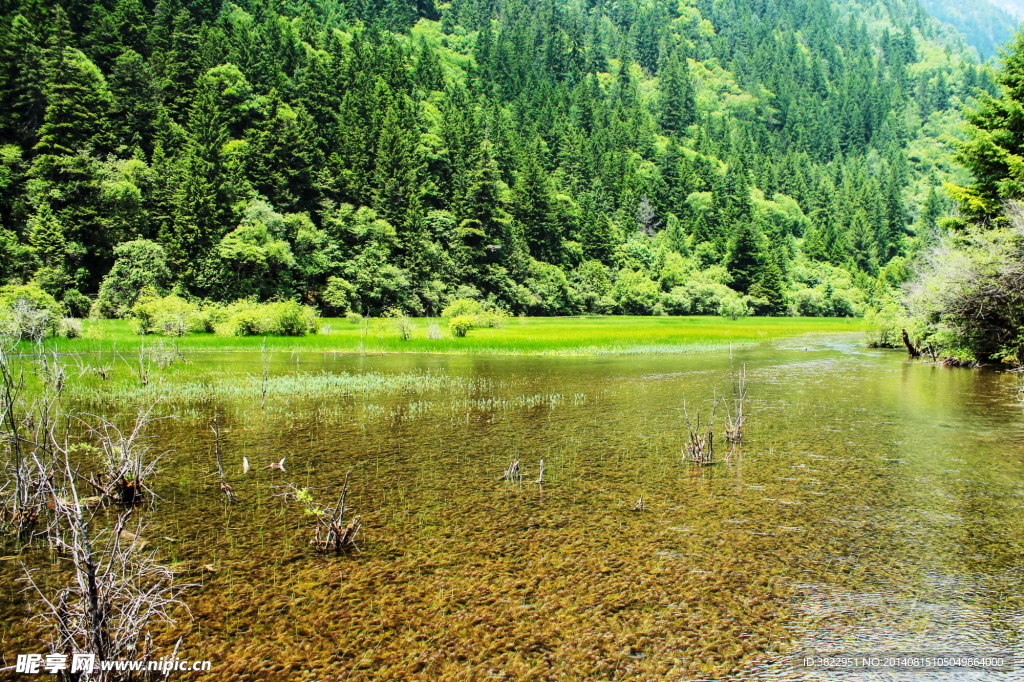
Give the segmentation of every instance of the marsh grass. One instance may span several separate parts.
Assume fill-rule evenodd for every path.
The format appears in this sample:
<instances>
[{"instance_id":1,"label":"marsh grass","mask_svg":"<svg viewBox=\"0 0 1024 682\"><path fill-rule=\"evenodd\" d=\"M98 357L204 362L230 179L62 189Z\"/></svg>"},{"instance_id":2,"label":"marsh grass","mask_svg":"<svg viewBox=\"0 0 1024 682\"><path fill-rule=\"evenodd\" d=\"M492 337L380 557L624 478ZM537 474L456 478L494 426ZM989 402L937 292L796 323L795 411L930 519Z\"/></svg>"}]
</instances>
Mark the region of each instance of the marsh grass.
<instances>
[{"instance_id":1,"label":"marsh grass","mask_svg":"<svg viewBox=\"0 0 1024 682\"><path fill-rule=\"evenodd\" d=\"M862 332L863 320L847 318L747 318L733 321L715 317L651 317L616 316L576 318L519 318L519 323L496 328L479 328L462 338L440 333L439 320L432 318L404 318L401 329L396 329L393 319L362 320L355 325L336 321L327 332L303 337L228 337L191 333L175 340L175 348L183 353L205 351L313 351L347 353L443 353L557 355L692 353L710 349L749 344L790 336L814 333ZM129 352L153 341L132 333L130 322L122 320L89 320L82 338L47 340L47 347L63 353ZM24 343L23 350L27 352L31 344Z\"/></svg>"}]
</instances>

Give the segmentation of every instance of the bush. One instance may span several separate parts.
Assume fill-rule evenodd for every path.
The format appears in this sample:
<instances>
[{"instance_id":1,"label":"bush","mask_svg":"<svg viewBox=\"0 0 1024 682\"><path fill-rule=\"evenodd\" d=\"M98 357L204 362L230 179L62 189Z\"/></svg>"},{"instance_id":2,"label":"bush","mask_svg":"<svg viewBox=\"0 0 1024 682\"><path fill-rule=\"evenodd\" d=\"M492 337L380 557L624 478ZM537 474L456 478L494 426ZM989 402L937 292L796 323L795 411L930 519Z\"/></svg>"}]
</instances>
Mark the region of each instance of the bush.
<instances>
[{"instance_id":1,"label":"bush","mask_svg":"<svg viewBox=\"0 0 1024 682\"><path fill-rule=\"evenodd\" d=\"M410 318L406 315L404 311L398 308L392 308L385 311L383 317L390 319L393 328L403 340L407 340L411 339L413 330L413 324Z\"/></svg>"},{"instance_id":2,"label":"bush","mask_svg":"<svg viewBox=\"0 0 1024 682\"><path fill-rule=\"evenodd\" d=\"M476 321L475 326L479 327L483 327L502 328L510 316L508 312L501 308L495 307L484 310L475 316Z\"/></svg>"},{"instance_id":3,"label":"bush","mask_svg":"<svg viewBox=\"0 0 1024 682\"><path fill-rule=\"evenodd\" d=\"M639 315L646 315L651 314L654 307L658 302L660 294L660 286L643 273L630 270L621 270L612 291L612 297L616 299L619 310L624 314Z\"/></svg>"},{"instance_id":4,"label":"bush","mask_svg":"<svg viewBox=\"0 0 1024 682\"><path fill-rule=\"evenodd\" d=\"M358 324L363 321L363 316L356 312L348 312L345 316L348 321L353 324Z\"/></svg>"},{"instance_id":5,"label":"bush","mask_svg":"<svg viewBox=\"0 0 1024 682\"><path fill-rule=\"evenodd\" d=\"M63 295L62 301L65 306L70 317L75 318L83 318L89 315L92 300L87 296L76 289L69 289Z\"/></svg>"},{"instance_id":6,"label":"bush","mask_svg":"<svg viewBox=\"0 0 1024 682\"><path fill-rule=\"evenodd\" d=\"M24 340L40 340L57 333L60 321L65 315L66 309L49 294L34 284L16 286L12 285L0 287L0 334L6 336Z\"/></svg>"},{"instance_id":7,"label":"bush","mask_svg":"<svg viewBox=\"0 0 1024 682\"><path fill-rule=\"evenodd\" d=\"M478 301L466 298L461 298L453 301L442 310L442 318L449 319L456 317L474 317L481 313L483 308L482 304Z\"/></svg>"},{"instance_id":8,"label":"bush","mask_svg":"<svg viewBox=\"0 0 1024 682\"><path fill-rule=\"evenodd\" d=\"M466 314L461 316L451 317L448 321L449 328L453 336L458 337L466 337L468 333L475 325L475 318Z\"/></svg>"},{"instance_id":9,"label":"bush","mask_svg":"<svg viewBox=\"0 0 1024 682\"><path fill-rule=\"evenodd\" d=\"M80 338L83 334L83 324L82 320L70 317L66 317L61 319L57 327L57 336L70 339L75 338Z\"/></svg>"},{"instance_id":10,"label":"bush","mask_svg":"<svg viewBox=\"0 0 1024 682\"><path fill-rule=\"evenodd\" d=\"M318 333L319 329L318 321L319 317L315 309L293 301L281 302L272 302L260 304L247 300L243 300L227 306L219 316L219 320L214 323L215 332L222 336L259 336L266 335L299 336Z\"/></svg>"},{"instance_id":11,"label":"bush","mask_svg":"<svg viewBox=\"0 0 1024 682\"><path fill-rule=\"evenodd\" d=\"M903 308L894 302L890 302L879 310L869 309L865 315L865 325L867 329L867 339L869 347L882 348L899 348L904 346L902 338L902 331L911 327L911 322Z\"/></svg>"},{"instance_id":12,"label":"bush","mask_svg":"<svg viewBox=\"0 0 1024 682\"><path fill-rule=\"evenodd\" d=\"M724 297L720 300L719 307L719 314L724 317L734 320L749 316L748 297L742 297L737 294Z\"/></svg>"},{"instance_id":13,"label":"bush","mask_svg":"<svg viewBox=\"0 0 1024 682\"><path fill-rule=\"evenodd\" d=\"M151 294L140 297L130 311L136 320L136 333L144 335L154 333L170 336L182 336L187 333L206 331L206 325L200 306L173 294L162 297Z\"/></svg>"},{"instance_id":14,"label":"bush","mask_svg":"<svg viewBox=\"0 0 1024 682\"><path fill-rule=\"evenodd\" d=\"M453 301L442 310L442 318L449 320L449 326L452 330L451 320L457 318L469 320L470 328L477 327L486 327L499 328L503 326L510 317L508 312L490 302L483 303L470 298L461 298ZM466 336L464 334L456 334L456 336Z\"/></svg>"}]
</instances>

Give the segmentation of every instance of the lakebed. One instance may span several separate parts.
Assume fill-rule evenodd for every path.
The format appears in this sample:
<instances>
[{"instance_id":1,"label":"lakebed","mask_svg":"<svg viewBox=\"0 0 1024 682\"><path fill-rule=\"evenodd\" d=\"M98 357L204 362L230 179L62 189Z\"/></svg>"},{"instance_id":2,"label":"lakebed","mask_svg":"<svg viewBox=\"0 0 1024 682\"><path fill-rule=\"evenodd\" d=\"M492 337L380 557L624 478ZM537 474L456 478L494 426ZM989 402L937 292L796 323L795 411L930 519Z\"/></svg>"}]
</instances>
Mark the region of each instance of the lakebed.
<instances>
[{"instance_id":1,"label":"lakebed","mask_svg":"<svg viewBox=\"0 0 1024 682\"><path fill-rule=\"evenodd\" d=\"M251 353L187 351L141 384L128 369L130 359L83 355L80 376L70 368L65 398L68 408L130 421L135 409L153 403L170 418L153 423L151 446L166 453L152 485L160 498L144 509L147 545L191 587L182 596L191 613L159 636L166 647L182 635L182 656L213 661L209 679L325 680L614 679L877 679L875 671L825 671L804 666L803 657L833 653L1016 652L1024 613L1024 589L1020 585L1024 534L1024 421L1014 375L992 371L952 369L906 359L902 352L866 349L859 334L833 332L719 347L699 353L481 354L410 353L374 355L293 348ZM747 439L728 462L702 467L685 462L683 409L706 416L715 397L730 397L737 374L745 368L749 385ZM288 482L330 501L350 471L349 505L364 523L358 551L339 557L317 555L309 546L312 521L298 504L281 496ZM1 562L4 656L41 647L16 560ZM218 417L227 476L238 501L226 507L219 491L210 418ZM930 672L920 679L1001 679L998 673ZM104 382L87 368L106 361L124 377ZM502 471L518 458L523 482L502 480ZM264 468L285 457L285 471ZM535 483L543 459L544 483Z\"/></svg>"}]
</instances>

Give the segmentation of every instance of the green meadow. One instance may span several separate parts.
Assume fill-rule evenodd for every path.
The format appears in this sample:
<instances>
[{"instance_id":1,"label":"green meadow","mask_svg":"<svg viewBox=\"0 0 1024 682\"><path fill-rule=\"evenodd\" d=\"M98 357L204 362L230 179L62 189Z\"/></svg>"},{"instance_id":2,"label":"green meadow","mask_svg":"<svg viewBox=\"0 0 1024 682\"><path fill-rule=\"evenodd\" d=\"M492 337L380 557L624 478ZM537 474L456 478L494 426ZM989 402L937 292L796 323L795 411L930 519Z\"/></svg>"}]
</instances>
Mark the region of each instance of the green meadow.
<instances>
[{"instance_id":1,"label":"green meadow","mask_svg":"<svg viewBox=\"0 0 1024 682\"><path fill-rule=\"evenodd\" d=\"M322 319L321 333L302 337L231 337L192 333L179 338L136 335L132 330L132 323L124 320L86 320L83 337L75 339L53 339L46 342L47 349L71 353L110 352L136 352L141 344L151 345L173 341L182 352L225 351L258 352L264 347L269 351L298 351L356 353L400 353L568 355L603 354L686 353L737 345L744 345L805 334L855 332L863 330L863 320L858 318L761 317L733 320L708 316L670 317L609 316L589 317L511 318L502 328L474 328L463 338L452 337L443 319L413 318L411 338L403 339L392 320L376 318L353 323L343 318Z\"/></svg>"}]
</instances>

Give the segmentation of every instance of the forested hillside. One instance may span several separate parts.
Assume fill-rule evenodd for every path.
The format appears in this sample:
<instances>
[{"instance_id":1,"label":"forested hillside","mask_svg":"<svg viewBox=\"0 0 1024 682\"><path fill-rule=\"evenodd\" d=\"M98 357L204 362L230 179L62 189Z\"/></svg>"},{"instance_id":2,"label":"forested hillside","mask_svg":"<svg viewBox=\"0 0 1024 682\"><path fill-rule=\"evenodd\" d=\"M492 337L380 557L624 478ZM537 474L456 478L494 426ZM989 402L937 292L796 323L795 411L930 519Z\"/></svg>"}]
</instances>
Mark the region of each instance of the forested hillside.
<instances>
[{"instance_id":1,"label":"forested hillside","mask_svg":"<svg viewBox=\"0 0 1024 682\"><path fill-rule=\"evenodd\" d=\"M921 0L921 4L932 16L952 26L962 33L967 43L976 48L980 56L984 59L996 56L1000 48L1007 44L1017 29L1019 22L1014 14L993 2L986 0Z\"/></svg>"},{"instance_id":2,"label":"forested hillside","mask_svg":"<svg viewBox=\"0 0 1024 682\"><path fill-rule=\"evenodd\" d=\"M34 283L64 302L72 314L126 315L142 288L213 301L291 299L335 312L435 314L453 298L477 298L516 313L721 313L852 315L906 277L906 258L933 238L946 203L940 186L953 172L941 134L954 132L960 104L980 91L998 92L989 68L976 64L958 37L909 0L828 3L824 0L455 0L450 4L329 0L70 0L60 5L39 0L5 0L0 33L0 280Z\"/></svg>"}]
</instances>

